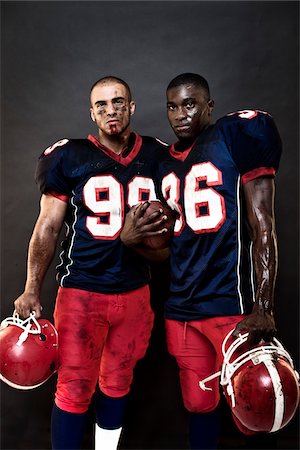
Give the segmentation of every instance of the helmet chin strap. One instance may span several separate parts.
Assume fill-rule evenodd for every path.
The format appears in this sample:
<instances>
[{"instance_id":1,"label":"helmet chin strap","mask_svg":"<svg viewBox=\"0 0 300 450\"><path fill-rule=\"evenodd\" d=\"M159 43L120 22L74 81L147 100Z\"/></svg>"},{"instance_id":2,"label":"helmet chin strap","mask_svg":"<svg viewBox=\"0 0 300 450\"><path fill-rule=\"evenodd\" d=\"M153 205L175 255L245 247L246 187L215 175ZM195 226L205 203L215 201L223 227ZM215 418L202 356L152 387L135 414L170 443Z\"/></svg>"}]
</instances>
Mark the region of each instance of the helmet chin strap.
<instances>
[{"instance_id":1,"label":"helmet chin strap","mask_svg":"<svg viewBox=\"0 0 300 450\"><path fill-rule=\"evenodd\" d=\"M41 334L41 327L36 318L35 317L35 312L32 312L29 317L23 320L19 318L19 315L14 311L12 316L8 317L1 322L0 327L1 329L6 327L10 325L15 325L24 330L20 335L16 345L21 346L26 340L29 334Z\"/></svg>"}]
</instances>

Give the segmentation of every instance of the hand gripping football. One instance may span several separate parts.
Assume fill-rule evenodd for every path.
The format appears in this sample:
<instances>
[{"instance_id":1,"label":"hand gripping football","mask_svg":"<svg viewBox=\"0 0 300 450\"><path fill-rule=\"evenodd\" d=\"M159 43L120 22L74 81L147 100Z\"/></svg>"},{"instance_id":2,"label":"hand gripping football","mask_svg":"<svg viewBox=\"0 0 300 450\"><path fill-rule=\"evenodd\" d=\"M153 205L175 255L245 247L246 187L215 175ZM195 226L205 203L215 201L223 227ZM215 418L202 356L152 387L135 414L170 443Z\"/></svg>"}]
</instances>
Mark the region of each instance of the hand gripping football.
<instances>
[{"instance_id":1,"label":"hand gripping football","mask_svg":"<svg viewBox=\"0 0 300 450\"><path fill-rule=\"evenodd\" d=\"M143 239L143 244L151 249L156 250L167 248L170 244L176 218L176 213L165 203L161 202L158 200L151 201L149 206L144 213L144 217L150 216L153 212L161 210L163 211L162 215L165 215L169 218L164 222L163 227L167 229L167 232L154 236L148 237Z\"/></svg>"}]
</instances>

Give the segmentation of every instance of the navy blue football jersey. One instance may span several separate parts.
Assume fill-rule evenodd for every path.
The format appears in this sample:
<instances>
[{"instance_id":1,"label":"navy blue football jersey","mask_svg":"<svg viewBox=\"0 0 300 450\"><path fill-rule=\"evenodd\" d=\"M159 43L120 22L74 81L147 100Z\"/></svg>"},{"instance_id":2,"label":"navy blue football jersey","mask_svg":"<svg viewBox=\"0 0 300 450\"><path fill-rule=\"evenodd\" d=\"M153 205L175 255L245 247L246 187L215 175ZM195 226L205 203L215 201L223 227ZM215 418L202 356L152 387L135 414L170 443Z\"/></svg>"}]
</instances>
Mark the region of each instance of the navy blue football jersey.
<instances>
[{"instance_id":1,"label":"navy blue football jersey","mask_svg":"<svg viewBox=\"0 0 300 450\"><path fill-rule=\"evenodd\" d=\"M49 193L68 202L66 221L67 231L62 246L57 278L60 286L77 288L97 292L125 292L139 287L149 282L149 266L137 253L124 246L119 237L127 210L141 201L157 199L155 184L153 179L154 163L157 164L166 147L155 139L131 133L128 146L118 155L101 144L95 137L91 136L86 139L63 139L45 150L39 159L36 171L36 181L42 193Z\"/></svg>"},{"instance_id":2,"label":"navy blue football jersey","mask_svg":"<svg viewBox=\"0 0 300 450\"><path fill-rule=\"evenodd\" d=\"M171 250L171 280L170 295L165 308L167 318L179 320L195 320L207 317L225 315L235 315L249 313L254 301L255 281L251 261L251 244L243 215L242 185L260 176L274 176L278 167L281 153L281 142L277 129L271 116L264 112L248 110L227 115L209 127L201 134L190 148L183 151L176 150L176 144L170 147L168 157L159 164L159 177L162 181L161 187L162 193L170 205L175 205L181 216L176 221Z\"/></svg>"}]
</instances>

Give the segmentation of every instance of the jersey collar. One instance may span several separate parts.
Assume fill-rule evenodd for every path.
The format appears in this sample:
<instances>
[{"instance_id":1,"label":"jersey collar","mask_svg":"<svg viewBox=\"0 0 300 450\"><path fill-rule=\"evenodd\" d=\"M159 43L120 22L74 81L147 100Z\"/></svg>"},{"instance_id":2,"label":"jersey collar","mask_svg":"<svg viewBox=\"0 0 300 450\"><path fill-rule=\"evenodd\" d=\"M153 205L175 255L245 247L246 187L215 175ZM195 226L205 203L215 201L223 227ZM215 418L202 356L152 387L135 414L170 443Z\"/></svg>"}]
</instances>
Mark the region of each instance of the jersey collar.
<instances>
[{"instance_id":1,"label":"jersey collar","mask_svg":"<svg viewBox=\"0 0 300 450\"><path fill-rule=\"evenodd\" d=\"M176 145L179 143L172 144L169 148L169 153L175 158L181 161L185 161L185 160L188 156L192 150L195 144L195 140L194 143L188 148L183 151L180 151L176 150Z\"/></svg>"},{"instance_id":2,"label":"jersey collar","mask_svg":"<svg viewBox=\"0 0 300 450\"><path fill-rule=\"evenodd\" d=\"M93 143L97 148L103 152L108 156L121 164L125 166L129 165L137 155L139 153L142 143L142 138L136 132L131 132L129 138L128 145L123 148L120 154L117 154L102 144L100 142L97 137L89 134L87 139Z\"/></svg>"},{"instance_id":3,"label":"jersey collar","mask_svg":"<svg viewBox=\"0 0 300 450\"><path fill-rule=\"evenodd\" d=\"M208 133L213 129L213 125L209 125L206 129L203 130L191 145L191 146L186 149L182 151L175 150L177 145L178 147L179 141L169 147L169 153L175 158L181 161L185 161L188 156L193 149L196 143L201 143L207 139Z\"/></svg>"}]
</instances>

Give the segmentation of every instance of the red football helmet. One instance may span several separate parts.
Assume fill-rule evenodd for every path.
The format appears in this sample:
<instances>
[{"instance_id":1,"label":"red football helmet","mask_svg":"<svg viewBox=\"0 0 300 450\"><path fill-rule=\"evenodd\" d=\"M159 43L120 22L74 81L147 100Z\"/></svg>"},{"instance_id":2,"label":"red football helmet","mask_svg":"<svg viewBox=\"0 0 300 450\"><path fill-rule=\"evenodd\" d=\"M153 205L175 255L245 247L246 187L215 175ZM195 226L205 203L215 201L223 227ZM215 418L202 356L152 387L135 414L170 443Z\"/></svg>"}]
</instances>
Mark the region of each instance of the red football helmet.
<instances>
[{"instance_id":1,"label":"red football helmet","mask_svg":"<svg viewBox=\"0 0 300 450\"><path fill-rule=\"evenodd\" d=\"M32 389L44 384L56 370L58 366L58 335L56 329L48 320L42 319L36 320L33 313L26 320L21 320L15 312L12 317L9 317L3 320L0 327L0 362L1 366L0 375L0 379L12 387L23 390Z\"/></svg>"},{"instance_id":2,"label":"red football helmet","mask_svg":"<svg viewBox=\"0 0 300 450\"><path fill-rule=\"evenodd\" d=\"M220 383L222 387L227 401L234 415L246 429L256 432L275 432L287 425L294 416L299 404L299 375L294 369L293 361L288 353L277 339L269 343L261 343L255 346L250 346L247 341L248 333L240 334L238 339L232 340L231 331L224 340L222 350L224 357L221 371L199 382L201 389L209 389L204 385L213 378L220 375ZM228 339L232 341L229 346Z\"/></svg>"}]
</instances>

